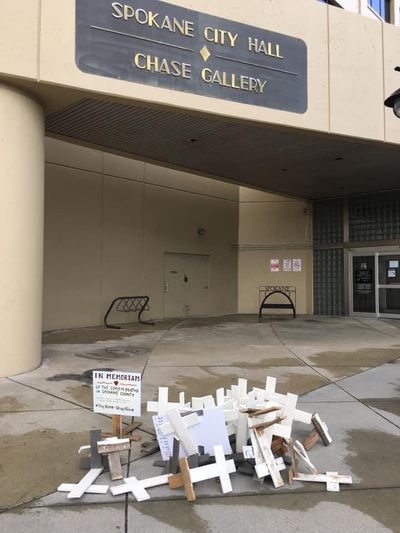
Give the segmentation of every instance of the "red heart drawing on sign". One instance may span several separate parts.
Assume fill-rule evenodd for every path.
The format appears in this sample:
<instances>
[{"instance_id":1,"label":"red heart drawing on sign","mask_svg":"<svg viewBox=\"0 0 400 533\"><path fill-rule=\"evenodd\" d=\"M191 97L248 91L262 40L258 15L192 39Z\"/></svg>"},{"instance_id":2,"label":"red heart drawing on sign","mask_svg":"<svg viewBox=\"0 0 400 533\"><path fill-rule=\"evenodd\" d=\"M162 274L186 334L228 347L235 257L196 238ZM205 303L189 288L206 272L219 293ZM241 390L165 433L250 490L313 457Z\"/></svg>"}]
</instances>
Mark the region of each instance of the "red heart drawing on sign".
<instances>
[{"instance_id":1,"label":"red heart drawing on sign","mask_svg":"<svg viewBox=\"0 0 400 533\"><path fill-rule=\"evenodd\" d=\"M114 385L117 386L119 382L118 381L114 381Z\"/></svg>"}]
</instances>

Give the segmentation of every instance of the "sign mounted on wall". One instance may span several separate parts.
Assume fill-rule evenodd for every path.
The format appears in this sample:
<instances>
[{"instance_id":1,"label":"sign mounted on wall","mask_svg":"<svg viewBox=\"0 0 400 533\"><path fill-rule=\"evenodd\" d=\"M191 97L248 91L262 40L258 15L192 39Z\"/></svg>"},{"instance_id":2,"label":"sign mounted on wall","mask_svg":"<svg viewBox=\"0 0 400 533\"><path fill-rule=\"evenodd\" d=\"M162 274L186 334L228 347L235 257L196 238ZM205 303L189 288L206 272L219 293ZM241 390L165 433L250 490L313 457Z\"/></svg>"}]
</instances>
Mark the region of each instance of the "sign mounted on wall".
<instances>
[{"instance_id":1,"label":"sign mounted on wall","mask_svg":"<svg viewBox=\"0 0 400 533\"><path fill-rule=\"evenodd\" d=\"M271 259L270 262L270 266L271 272L280 272L280 260L278 259Z\"/></svg>"},{"instance_id":2,"label":"sign mounted on wall","mask_svg":"<svg viewBox=\"0 0 400 533\"><path fill-rule=\"evenodd\" d=\"M123 2L114 2L110 0L76 0L76 65L84 72L148 85L243 103L299 113L307 111L307 48L303 40L278 33L212 16L156 0L127 0Z\"/></svg>"}]
</instances>

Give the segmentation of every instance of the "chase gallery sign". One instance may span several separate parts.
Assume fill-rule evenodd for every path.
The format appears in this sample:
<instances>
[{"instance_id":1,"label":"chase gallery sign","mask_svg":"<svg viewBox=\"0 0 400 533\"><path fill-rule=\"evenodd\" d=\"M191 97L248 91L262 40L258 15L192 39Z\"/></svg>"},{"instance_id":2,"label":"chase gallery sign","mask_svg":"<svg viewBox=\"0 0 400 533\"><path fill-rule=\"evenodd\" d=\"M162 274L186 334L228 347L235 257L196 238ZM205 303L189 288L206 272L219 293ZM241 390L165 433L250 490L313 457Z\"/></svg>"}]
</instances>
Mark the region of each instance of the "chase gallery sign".
<instances>
[{"instance_id":1,"label":"chase gallery sign","mask_svg":"<svg viewBox=\"0 0 400 533\"><path fill-rule=\"evenodd\" d=\"M76 0L76 61L78 68L84 72L184 92L298 113L304 113L307 108L307 47L303 40L201 13L156 0L128 0L124 2L116 2L109 0Z\"/></svg>"}]
</instances>

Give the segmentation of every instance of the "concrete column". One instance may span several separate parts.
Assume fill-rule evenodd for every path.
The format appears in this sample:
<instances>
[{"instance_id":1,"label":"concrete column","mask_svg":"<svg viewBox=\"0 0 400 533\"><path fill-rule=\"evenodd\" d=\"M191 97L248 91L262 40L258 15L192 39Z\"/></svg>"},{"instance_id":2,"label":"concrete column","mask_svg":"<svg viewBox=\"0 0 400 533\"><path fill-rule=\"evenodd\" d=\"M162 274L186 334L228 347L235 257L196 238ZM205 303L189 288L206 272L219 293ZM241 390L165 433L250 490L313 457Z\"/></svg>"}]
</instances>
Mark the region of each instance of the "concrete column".
<instances>
[{"instance_id":1,"label":"concrete column","mask_svg":"<svg viewBox=\"0 0 400 533\"><path fill-rule=\"evenodd\" d=\"M41 351L43 247L44 189L44 117L42 108L32 98L16 89L0 83L0 334L0 376L8 376L29 371L39 366L41 361Z\"/></svg>"}]
</instances>

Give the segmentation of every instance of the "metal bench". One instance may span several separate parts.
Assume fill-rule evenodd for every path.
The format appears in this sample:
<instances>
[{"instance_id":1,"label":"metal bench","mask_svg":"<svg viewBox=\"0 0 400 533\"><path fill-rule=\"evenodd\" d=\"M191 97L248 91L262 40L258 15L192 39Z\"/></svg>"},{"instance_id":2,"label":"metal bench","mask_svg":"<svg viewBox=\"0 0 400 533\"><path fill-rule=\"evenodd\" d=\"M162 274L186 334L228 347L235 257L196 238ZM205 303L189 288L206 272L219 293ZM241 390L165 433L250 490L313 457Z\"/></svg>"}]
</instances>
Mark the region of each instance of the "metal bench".
<instances>
[{"instance_id":1,"label":"metal bench","mask_svg":"<svg viewBox=\"0 0 400 533\"><path fill-rule=\"evenodd\" d=\"M138 312L138 320L141 324L154 325L154 322L146 321L142 320L141 316L144 311L150 310L149 303L149 296L122 296L114 299L110 305L105 315L104 320L104 324L106 328L121 329L121 326L111 325L107 322L108 318L113 309L116 311L125 313L132 312Z\"/></svg>"},{"instance_id":2,"label":"metal bench","mask_svg":"<svg viewBox=\"0 0 400 533\"><path fill-rule=\"evenodd\" d=\"M297 317L296 316L296 310L295 306L296 298L296 288L288 286L263 286L259 288L259 299L260 303L259 314L259 320L262 320L262 315L263 309L290 309L293 314L293 318ZM286 299L288 303L267 303L267 299L276 294L283 295Z\"/></svg>"}]
</instances>

